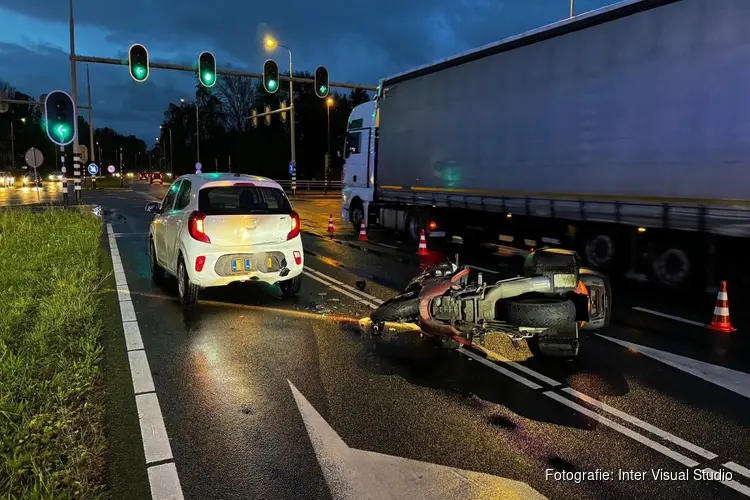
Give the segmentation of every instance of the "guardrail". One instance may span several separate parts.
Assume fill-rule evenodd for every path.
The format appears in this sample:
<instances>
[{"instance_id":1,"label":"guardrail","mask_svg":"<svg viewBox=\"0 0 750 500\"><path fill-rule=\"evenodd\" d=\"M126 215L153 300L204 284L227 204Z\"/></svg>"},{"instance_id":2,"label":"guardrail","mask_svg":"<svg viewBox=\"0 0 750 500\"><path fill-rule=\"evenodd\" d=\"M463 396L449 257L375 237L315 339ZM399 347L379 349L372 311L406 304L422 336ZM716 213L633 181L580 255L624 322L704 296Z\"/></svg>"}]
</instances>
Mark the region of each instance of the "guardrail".
<instances>
[{"instance_id":1,"label":"guardrail","mask_svg":"<svg viewBox=\"0 0 750 500\"><path fill-rule=\"evenodd\" d=\"M340 191L342 188L342 181L328 181L328 182L321 180L298 180L296 182L296 187L297 191ZM286 190L291 190L291 180L286 180L274 180L277 182Z\"/></svg>"}]
</instances>

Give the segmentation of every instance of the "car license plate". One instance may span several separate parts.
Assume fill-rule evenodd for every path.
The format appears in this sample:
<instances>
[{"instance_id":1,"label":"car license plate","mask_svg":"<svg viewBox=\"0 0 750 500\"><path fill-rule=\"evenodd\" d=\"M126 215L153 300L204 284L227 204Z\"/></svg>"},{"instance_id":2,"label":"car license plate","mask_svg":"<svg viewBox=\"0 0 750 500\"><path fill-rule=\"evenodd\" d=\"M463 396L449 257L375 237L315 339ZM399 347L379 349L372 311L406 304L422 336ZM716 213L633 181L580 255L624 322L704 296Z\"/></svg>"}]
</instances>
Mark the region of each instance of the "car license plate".
<instances>
[{"instance_id":1,"label":"car license plate","mask_svg":"<svg viewBox=\"0 0 750 500\"><path fill-rule=\"evenodd\" d=\"M231 268L232 272L249 272L252 270L251 263L251 259L247 258L245 259L233 259L231 263Z\"/></svg>"}]
</instances>

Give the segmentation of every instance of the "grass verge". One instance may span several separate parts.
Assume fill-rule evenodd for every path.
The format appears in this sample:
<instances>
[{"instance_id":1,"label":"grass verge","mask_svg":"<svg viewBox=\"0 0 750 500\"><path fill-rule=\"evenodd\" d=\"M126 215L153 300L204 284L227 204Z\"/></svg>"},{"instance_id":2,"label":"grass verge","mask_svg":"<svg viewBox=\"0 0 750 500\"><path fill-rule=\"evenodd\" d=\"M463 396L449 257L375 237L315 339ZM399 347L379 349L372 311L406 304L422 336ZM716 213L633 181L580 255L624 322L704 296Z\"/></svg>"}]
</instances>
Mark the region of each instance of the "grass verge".
<instances>
[{"instance_id":1,"label":"grass verge","mask_svg":"<svg viewBox=\"0 0 750 500\"><path fill-rule=\"evenodd\" d=\"M0 368L0 490L7 498L98 498L104 495L104 404L101 368L102 350L101 344L102 320L99 314L101 279L99 268L101 221L93 215L80 212L52 210L34 214L27 210L8 210L0 212Z\"/></svg>"},{"instance_id":2,"label":"grass verge","mask_svg":"<svg viewBox=\"0 0 750 500\"><path fill-rule=\"evenodd\" d=\"M119 177L114 177L108 176L97 179L96 185L97 189L129 189L130 187L131 180L127 178L122 180L122 184ZM86 178L86 179L83 185L84 189L91 190L93 185L90 178Z\"/></svg>"}]
</instances>

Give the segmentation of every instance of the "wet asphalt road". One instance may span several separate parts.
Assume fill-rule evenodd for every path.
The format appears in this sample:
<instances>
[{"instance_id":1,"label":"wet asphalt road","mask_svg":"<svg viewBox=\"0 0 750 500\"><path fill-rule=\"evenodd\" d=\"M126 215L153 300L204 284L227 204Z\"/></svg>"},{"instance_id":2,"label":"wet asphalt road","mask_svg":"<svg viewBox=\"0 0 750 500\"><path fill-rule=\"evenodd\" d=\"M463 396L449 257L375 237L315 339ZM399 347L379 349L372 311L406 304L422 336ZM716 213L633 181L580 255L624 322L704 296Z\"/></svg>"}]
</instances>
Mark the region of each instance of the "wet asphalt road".
<instances>
[{"instance_id":1,"label":"wet asphalt road","mask_svg":"<svg viewBox=\"0 0 750 500\"><path fill-rule=\"evenodd\" d=\"M176 300L176 288L171 280L161 289L150 281L146 242L150 216L142 210L148 195L135 192L100 192L88 197L106 208L105 220L113 225L185 498L331 498L335 488L322 472L330 470L331 456L318 460L290 382L350 448L523 481L548 498L746 498L735 490L716 481L657 481L652 479L572 482L545 478L545 471L685 470L682 460L718 470L728 461L750 467L750 400L594 335L586 335L581 359L571 364L532 359L525 346L517 350L501 339L490 339L490 349L538 375L532 376L507 363L499 365L533 383L532 387L465 354L440 348L407 331L374 340L356 324L370 308L342 293L330 278L352 286L361 275L378 277L381 283L404 284L419 266L359 250L305 234L306 268L322 274L304 275L300 296L284 302L271 287L244 285L204 292L197 307L185 311ZM700 348L642 330L612 325L602 334L749 371L745 364L720 351ZM370 281L366 292L383 301L395 291ZM436 486L426 482L420 491L423 498L436 498ZM618 415L596 409L596 399L626 413ZM587 404L569 394L572 388L595 400ZM701 448L687 449L666 432ZM659 428L646 431L633 417ZM305 220L305 201L294 204ZM747 486L750 480L734 473L734 479ZM363 468L352 461L341 467Z\"/></svg>"}]
</instances>

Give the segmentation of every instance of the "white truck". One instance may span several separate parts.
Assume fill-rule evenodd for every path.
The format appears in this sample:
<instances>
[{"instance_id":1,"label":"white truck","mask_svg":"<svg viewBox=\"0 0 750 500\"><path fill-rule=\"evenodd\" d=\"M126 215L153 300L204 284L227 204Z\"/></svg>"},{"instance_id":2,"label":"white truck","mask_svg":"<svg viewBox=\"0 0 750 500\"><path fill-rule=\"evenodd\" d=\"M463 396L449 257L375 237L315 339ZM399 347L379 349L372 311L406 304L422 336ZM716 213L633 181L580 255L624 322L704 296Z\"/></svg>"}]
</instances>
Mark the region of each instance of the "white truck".
<instances>
[{"instance_id":1,"label":"white truck","mask_svg":"<svg viewBox=\"0 0 750 500\"><path fill-rule=\"evenodd\" d=\"M628 0L381 80L376 100L357 106L350 115L344 155L342 216L358 227L363 216L368 225L400 230L416 240L423 228L430 237L460 237L464 244L483 242L515 248L556 246L578 250L586 264L612 274L633 275L674 286L707 286L729 277L748 277L750 222L750 48L750 2L739 0Z\"/></svg>"}]
</instances>

